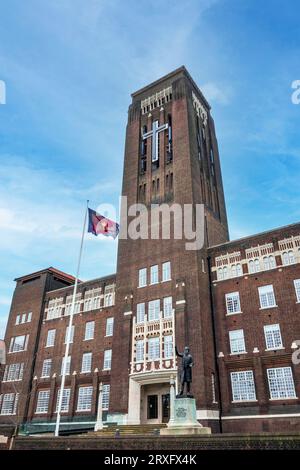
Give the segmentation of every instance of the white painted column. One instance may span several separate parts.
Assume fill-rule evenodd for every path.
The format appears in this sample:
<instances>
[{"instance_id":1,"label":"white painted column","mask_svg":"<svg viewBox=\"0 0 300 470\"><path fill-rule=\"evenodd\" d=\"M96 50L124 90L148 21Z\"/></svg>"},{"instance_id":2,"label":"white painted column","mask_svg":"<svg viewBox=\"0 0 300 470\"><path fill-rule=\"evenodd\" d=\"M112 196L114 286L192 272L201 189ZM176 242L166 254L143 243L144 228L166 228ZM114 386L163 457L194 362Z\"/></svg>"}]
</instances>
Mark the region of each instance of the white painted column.
<instances>
[{"instance_id":1,"label":"white painted column","mask_svg":"<svg viewBox=\"0 0 300 470\"><path fill-rule=\"evenodd\" d=\"M99 387L98 403L97 416L96 425L95 423L94 431L98 431L103 429L102 412L102 403L103 387L102 382L100 382Z\"/></svg>"},{"instance_id":2,"label":"white painted column","mask_svg":"<svg viewBox=\"0 0 300 470\"><path fill-rule=\"evenodd\" d=\"M170 417L168 425L172 425L174 422L175 414L174 416L175 402L175 382L173 374L170 379Z\"/></svg>"}]
</instances>

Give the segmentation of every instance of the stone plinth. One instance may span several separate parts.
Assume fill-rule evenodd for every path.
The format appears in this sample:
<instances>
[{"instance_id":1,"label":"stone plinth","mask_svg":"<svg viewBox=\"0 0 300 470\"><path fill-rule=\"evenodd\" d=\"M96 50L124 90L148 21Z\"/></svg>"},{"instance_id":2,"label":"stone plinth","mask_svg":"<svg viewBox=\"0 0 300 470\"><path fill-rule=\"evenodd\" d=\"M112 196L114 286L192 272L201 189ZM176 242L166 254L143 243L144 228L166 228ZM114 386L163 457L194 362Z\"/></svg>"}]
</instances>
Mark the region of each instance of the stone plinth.
<instances>
[{"instance_id":1,"label":"stone plinth","mask_svg":"<svg viewBox=\"0 0 300 470\"><path fill-rule=\"evenodd\" d=\"M196 415L196 403L194 398L176 398L173 405L174 407L170 420L167 426L167 428L161 429L160 434L163 435L183 435L206 434L211 434L211 428L207 427L203 427L197 420Z\"/></svg>"}]
</instances>

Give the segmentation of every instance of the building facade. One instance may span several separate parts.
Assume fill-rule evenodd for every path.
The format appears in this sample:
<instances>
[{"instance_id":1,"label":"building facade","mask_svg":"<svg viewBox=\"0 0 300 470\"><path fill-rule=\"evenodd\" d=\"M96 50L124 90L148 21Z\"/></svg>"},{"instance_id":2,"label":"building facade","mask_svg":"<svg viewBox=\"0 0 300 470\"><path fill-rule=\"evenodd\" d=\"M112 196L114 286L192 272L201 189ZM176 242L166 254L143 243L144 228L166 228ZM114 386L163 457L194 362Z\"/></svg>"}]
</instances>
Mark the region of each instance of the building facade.
<instances>
[{"instance_id":1,"label":"building facade","mask_svg":"<svg viewBox=\"0 0 300 470\"><path fill-rule=\"evenodd\" d=\"M62 406L63 427L93 427L97 411L99 387L101 382L103 417L106 423L131 424L163 423L168 421L170 406L170 384L174 383L178 391L178 364L174 345L181 351L188 344L194 359L192 391L196 399L198 421L218 432L300 429L299 374L296 357L300 335L299 307L300 299L300 223L240 240L229 241L226 211L217 141L209 104L185 68L182 67L133 94L128 114L122 193L127 208L139 203L146 228L143 238L119 238L116 274L79 284ZM54 429L74 278L50 268L18 279L5 337L8 353L1 385L0 422L26 423L28 429ZM164 208L193 207L203 207L202 219L203 237L200 249L187 249L186 239L175 236L176 212L170 209L170 236L163 237L164 224L159 222ZM126 226L135 220L130 213L126 217ZM192 210L191 219L195 228L197 214Z\"/></svg>"}]
</instances>

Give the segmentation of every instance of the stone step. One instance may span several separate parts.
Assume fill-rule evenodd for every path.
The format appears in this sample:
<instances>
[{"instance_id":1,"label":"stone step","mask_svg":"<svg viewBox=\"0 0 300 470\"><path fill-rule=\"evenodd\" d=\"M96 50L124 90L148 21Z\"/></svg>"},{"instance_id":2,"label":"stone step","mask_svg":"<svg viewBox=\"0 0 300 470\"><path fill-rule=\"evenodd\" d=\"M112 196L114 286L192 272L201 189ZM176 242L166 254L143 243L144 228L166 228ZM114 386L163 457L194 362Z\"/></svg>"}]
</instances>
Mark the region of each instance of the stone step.
<instances>
[{"instance_id":1,"label":"stone step","mask_svg":"<svg viewBox=\"0 0 300 470\"><path fill-rule=\"evenodd\" d=\"M155 431L166 427L166 424L162 423L157 424L133 425L110 425L104 428L100 431L88 433L90 435L92 434L100 436L114 436L118 429L119 434L124 436L125 435L154 435Z\"/></svg>"}]
</instances>

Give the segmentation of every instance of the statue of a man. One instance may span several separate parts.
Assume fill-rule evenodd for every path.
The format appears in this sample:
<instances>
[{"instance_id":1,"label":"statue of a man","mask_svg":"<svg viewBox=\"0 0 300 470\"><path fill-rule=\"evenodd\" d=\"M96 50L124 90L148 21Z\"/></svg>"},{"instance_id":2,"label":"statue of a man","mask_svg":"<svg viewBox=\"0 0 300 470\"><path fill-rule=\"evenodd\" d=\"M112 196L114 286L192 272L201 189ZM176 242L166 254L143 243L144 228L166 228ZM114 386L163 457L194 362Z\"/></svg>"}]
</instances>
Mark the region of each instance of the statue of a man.
<instances>
[{"instance_id":1,"label":"statue of a man","mask_svg":"<svg viewBox=\"0 0 300 470\"><path fill-rule=\"evenodd\" d=\"M180 373L181 390L178 396L182 396L184 392L184 385L186 382L187 396L191 397L190 390L190 385L192 381L192 373L193 359L189 351L189 347L187 345L184 349L184 353L179 353L177 347L175 345L176 355L182 358L181 375Z\"/></svg>"}]
</instances>

